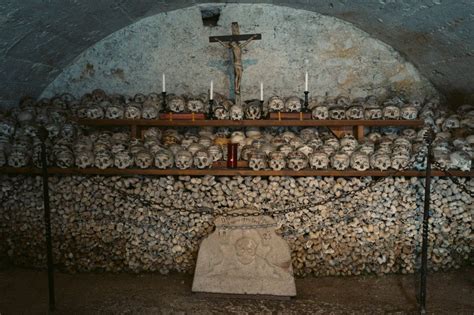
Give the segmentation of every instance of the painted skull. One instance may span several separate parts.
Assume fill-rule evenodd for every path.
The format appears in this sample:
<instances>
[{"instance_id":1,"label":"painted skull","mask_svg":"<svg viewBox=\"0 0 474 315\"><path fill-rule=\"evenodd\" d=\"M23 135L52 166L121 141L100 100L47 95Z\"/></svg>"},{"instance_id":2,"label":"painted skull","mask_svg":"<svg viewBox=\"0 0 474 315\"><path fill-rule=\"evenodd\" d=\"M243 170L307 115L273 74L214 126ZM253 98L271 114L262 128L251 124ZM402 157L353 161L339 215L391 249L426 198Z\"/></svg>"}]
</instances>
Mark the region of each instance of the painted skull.
<instances>
[{"instance_id":1,"label":"painted skull","mask_svg":"<svg viewBox=\"0 0 474 315\"><path fill-rule=\"evenodd\" d=\"M137 103L133 102L128 104L127 104L125 108L124 117L127 119L140 119L141 117L141 105Z\"/></svg>"},{"instance_id":2,"label":"painted skull","mask_svg":"<svg viewBox=\"0 0 474 315\"><path fill-rule=\"evenodd\" d=\"M351 167L352 168L358 171L364 171L370 168L370 162L369 157L370 156L365 153L358 151L351 155L351 159L350 163Z\"/></svg>"},{"instance_id":3,"label":"painted skull","mask_svg":"<svg viewBox=\"0 0 474 315\"><path fill-rule=\"evenodd\" d=\"M373 154L375 150L375 146L373 142L369 141L367 141L365 142L359 146L357 150L366 154L369 155Z\"/></svg>"},{"instance_id":4,"label":"painted skull","mask_svg":"<svg viewBox=\"0 0 474 315\"><path fill-rule=\"evenodd\" d=\"M142 169L145 169L151 167L153 164L154 160L151 154L151 153L146 150L142 150L135 154L134 161L136 166L137 166Z\"/></svg>"},{"instance_id":5,"label":"painted skull","mask_svg":"<svg viewBox=\"0 0 474 315\"><path fill-rule=\"evenodd\" d=\"M24 167L28 165L30 160L30 156L29 155L26 151L19 149L12 148L12 149L8 157L8 166L16 168Z\"/></svg>"},{"instance_id":6,"label":"painted skull","mask_svg":"<svg viewBox=\"0 0 474 315\"><path fill-rule=\"evenodd\" d=\"M302 102L300 98L296 96L291 96L285 100L285 106L284 104L285 111L292 112L300 112L302 109Z\"/></svg>"},{"instance_id":7,"label":"painted skull","mask_svg":"<svg viewBox=\"0 0 474 315\"><path fill-rule=\"evenodd\" d=\"M391 167L396 170L401 170L403 169L409 164L410 160L410 156L401 152L396 152L398 153L393 153L391 159Z\"/></svg>"},{"instance_id":8,"label":"painted skull","mask_svg":"<svg viewBox=\"0 0 474 315\"><path fill-rule=\"evenodd\" d=\"M272 170L279 171L283 169L286 165L285 154L282 152L276 151L269 153L269 166Z\"/></svg>"},{"instance_id":9,"label":"painted skull","mask_svg":"<svg viewBox=\"0 0 474 315\"><path fill-rule=\"evenodd\" d=\"M174 163L174 156L172 151L166 149L162 149L157 152L155 156L155 166L160 169L172 168Z\"/></svg>"},{"instance_id":10,"label":"painted skull","mask_svg":"<svg viewBox=\"0 0 474 315\"><path fill-rule=\"evenodd\" d=\"M92 167L94 164L94 153L93 155L92 151L82 151L80 152L76 152L75 157L75 163L78 168L85 168Z\"/></svg>"},{"instance_id":11,"label":"painted skull","mask_svg":"<svg viewBox=\"0 0 474 315\"><path fill-rule=\"evenodd\" d=\"M357 120L364 119L364 109L362 106L358 105L352 105L354 106L350 106L346 111L346 115L347 119Z\"/></svg>"},{"instance_id":12,"label":"painted skull","mask_svg":"<svg viewBox=\"0 0 474 315\"><path fill-rule=\"evenodd\" d=\"M256 171L265 169L267 166L266 159L266 155L262 152L254 152L250 155L249 162L249 166L251 169Z\"/></svg>"},{"instance_id":13,"label":"painted skull","mask_svg":"<svg viewBox=\"0 0 474 315\"><path fill-rule=\"evenodd\" d=\"M223 152L220 146L218 145L212 145L208 147L208 154L211 160L214 161L218 161L223 159Z\"/></svg>"},{"instance_id":14,"label":"painted skull","mask_svg":"<svg viewBox=\"0 0 474 315\"><path fill-rule=\"evenodd\" d=\"M159 108L153 105L144 105L141 112L141 115L143 119L157 119L159 114Z\"/></svg>"},{"instance_id":15,"label":"painted skull","mask_svg":"<svg viewBox=\"0 0 474 315\"><path fill-rule=\"evenodd\" d=\"M364 114L365 119L372 120L377 120L382 119L383 115L383 111L382 108L377 106L378 107L373 107L367 108L365 109Z\"/></svg>"},{"instance_id":16,"label":"painted skull","mask_svg":"<svg viewBox=\"0 0 474 315\"><path fill-rule=\"evenodd\" d=\"M97 168L101 169L105 169L113 166L114 162L114 160L111 153L107 151L99 151L101 152L97 152L95 155L94 163Z\"/></svg>"},{"instance_id":17,"label":"painted skull","mask_svg":"<svg viewBox=\"0 0 474 315\"><path fill-rule=\"evenodd\" d=\"M169 110L175 113L180 113L185 111L186 105L185 99L183 97L175 95L170 95L168 98L167 105L168 103Z\"/></svg>"},{"instance_id":18,"label":"painted skull","mask_svg":"<svg viewBox=\"0 0 474 315\"><path fill-rule=\"evenodd\" d=\"M124 109L122 105L118 103L113 103L106 107L105 112L105 118L110 119L122 119L124 115Z\"/></svg>"},{"instance_id":19,"label":"painted skull","mask_svg":"<svg viewBox=\"0 0 474 315\"><path fill-rule=\"evenodd\" d=\"M69 168L74 166L75 159L74 156L73 152L69 150L61 150L63 151L58 152L56 156L56 165L61 168Z\"/></svg>"},{"instance_id":20,"label":"painted skull","mask_svg":"<svg viewBox=\"0 0 474 315\"><path fill-rule=\"evenodd\" d=\"M199 98L191 97L193 98L188 99L187 103L186 104L187 111L197 113L203 113L205 110L205 105L203 101Z\"/></svg>"},{"instance_id":21,"label":"painted skull","mask_svg":"<svg viewBox=\"0 0 474 315\"><path fill-rule=\"evenodd\" d=\"M459 128L460 126L459 116L455 115L451 115L447 119L446 118L442 124L442 129L443 131L447 131L451 129Z\"/></svg>"},{"instance_id":22,"label":"painted skull","mask_svg":"<svg viewBox=\"0 0 474 315\"><path fill-rule=\"evenodd\" d=\"M416 120L418 115L418 110L415 106L411 105L406 105L401 108L400 115L402 119L407 120Z\"/></svg>"},{"instance_id":23,"label":"painted skull","mask_svg":"<svg viewBox=\"0 0 474 315\"><path fill-rule=\"evenodd\" d=\"M330 119L337 120L341 120L346 119L346 112L344 108L343 107L339 107L335 106L330 108L329 109L329 115Z\"/></svg>"},{"instance_id":24,"label":"painted skull","mask_svg":"<svg viewBox=\"0 0 474 315\"><path fill-rule=\"evenodd\" d=\"M244 117L244 112L242 106L235 104L237 105L232 105L232 107L230 109L230 119L233 120L242 120Z\"/></svg>"},{"instance_id":25,"label":"painted skull","mask_svg":"<svg viewBox=\"0 0 474 315\"><path fill-rule=\"evenodd\" d=\"M177 152L175 156L175 161L176 167L178 167L180 169L187 169L191 167L192 167L193 161L193 157L192 153L186 150L181 150Z\"/></svg>"},{"instance_id":26,"label":"painted skull","mask_svg":"<svg viewBox=\"0 0 474 315\"><path fill-rule=\"evenodd\" d=\"M195 153L193 159L194 164L197 168L202 169L211 167L212 163L212 159L209 156L207 151L205 150L200 150L196 152Z\"/></svg>"},{"instance_id":27,"label":"painted skull","mask_svg":"<svg viewBox=\"0 0 474 315\"><path fill-rule=\"evenodd\" d=\"M329 110L327 106L321 105L320 106L316 106L312 111L312 118L314 119L325 120L329 118Z\"/></svg>"},{"instance_id":28,"label":"painted skull","mask_svg":"<svg viewBox=\"0 0 474 315\"><path fill-rule=\"evenodd\" d=\"M389 169L391 165L390 156L389 154L383 152L377 151L370 158L370 164L372 168L377 169L381 171L385 171Z\"/></svg>"},{"instance_id":29,"label":"painted skull","mask_svg":"<svg viewBox=\"0 0 474 315\"><path fill-rule=\"evenodd\" d=\"M396 120L400 118L400 109L398 106L394 105L388 105L383 108L383 118L386 119L392 120Z\"/></svg>"},{"instance_id":30,"label":"painted skull","mask_svg":"<svg viewBox=\"0 0 474 315\"><path fill-rule=\"evenodd\" d=\"M289 168L295 171L298 171L303 169L307 167L308 165L308 160L305 154L301 152L297 151L292 151L294 152L290 152L287 156L287 163Z\"/></svg>"},{"instance_id":31,"label":"painted skull","mask_svg":"<svg viewBox=\"0 0 474 315\"><path fill-rule=\"evenodd\" d=\"M104 110L101 106L95 104L91 107L87 108L86 114L88 119L100 119L104 118L105 115Z\"/></svg>"},{"instance_id":32,"label":"painted skull","mask_svg":"<svg viewBox=\"0 0 474 315\"><path fill-rule=\"evenodd\" d=\"M268 100L268 105L269 111L274 112L280 112L284 111L285 107L285 103L280 97L276 96L271 96Z\"/></svg>"},{"instance_id":33,"label":"painted skull","mask_svg":"<svg viewBox=\"0 0 474 315\"><path fill-rule=\"evenodd\" d=\"M470 155L463 151L455 151L450 154L451 166L452 168L461 170L462 171L470 171L471 169L472 162L471 157Z\"/></svg>"},{"instance_id":34,"label":"painted skull","mask_svg":"<svg viewBox=\"0 0 474 315\"><path fill-rule=\"evenodd\" d=\"M327 153L321 150L314 152L309 156L309 163L311 168L314 169L327 169L327 168L329 164L329 157Z\"/></svg>"},{"instance_id":35,"label":"painted skull","mask_svg":"<svg viewBox=\"0 0 474 315\"><path fill-rule=\"evenodd\" d=\"M340 171L344 170L348 168L350 164L350 160L349 155L343 152L336 152L331 158L331 166L335 169Z\"/></svg>"},{"instance_id":36,"label":"painted skull","mask_svg":"<svg viewBox=\"0 0 474 315\"><path fill-rule=\"evenodd\" d=\"M245 109L245 118L248 119L252 120L256 120L261 118L262 111L259 100L248 104Z\"/></svg>"},{"instance_id":37,"label":"painted skull","mask_svg":"<svg viewBox=\"0 0 474 315\"><path fill-rule=\"evenodd\" d=\"M214 117L219 120L226 120L230 118L230 115L229 110L222 106L216 106L213 111Z\"/></svg>"},{"instance_id":38,"label":"painted skull","mask_svg":"<svg viewBox=\"0 0 474 315\"><path fill-rule=\"evenodd\" d=\"M120 169L124 169L133 166L134 160L130 153L126 151L123 151L116 153L114 157L114 166Z\"/></svg>"}]
</instances>

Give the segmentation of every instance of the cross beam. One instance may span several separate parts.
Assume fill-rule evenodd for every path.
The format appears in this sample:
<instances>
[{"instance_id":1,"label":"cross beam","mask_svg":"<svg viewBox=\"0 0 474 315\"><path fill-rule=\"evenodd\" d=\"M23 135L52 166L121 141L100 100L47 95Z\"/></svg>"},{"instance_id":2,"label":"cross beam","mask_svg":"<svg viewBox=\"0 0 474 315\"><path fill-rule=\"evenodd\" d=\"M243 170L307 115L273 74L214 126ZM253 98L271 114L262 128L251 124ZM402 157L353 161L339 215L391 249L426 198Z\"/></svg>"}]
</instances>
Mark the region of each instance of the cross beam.
<instances>
[{"instance_id":1,"label":"cross beam","mask_svg":"<svg viewBox=\"0 0 474 315\"><path fill-rule=\"evenodd\" d=\"M217 36L210 36L209 38L209 42L219 42L217 41L225 42L236 41L234 42L247 40L251 38L254 40L259 40L262 38L261 34L245 34L243 35L237 35Z\"/></svg>"}]
</instances>

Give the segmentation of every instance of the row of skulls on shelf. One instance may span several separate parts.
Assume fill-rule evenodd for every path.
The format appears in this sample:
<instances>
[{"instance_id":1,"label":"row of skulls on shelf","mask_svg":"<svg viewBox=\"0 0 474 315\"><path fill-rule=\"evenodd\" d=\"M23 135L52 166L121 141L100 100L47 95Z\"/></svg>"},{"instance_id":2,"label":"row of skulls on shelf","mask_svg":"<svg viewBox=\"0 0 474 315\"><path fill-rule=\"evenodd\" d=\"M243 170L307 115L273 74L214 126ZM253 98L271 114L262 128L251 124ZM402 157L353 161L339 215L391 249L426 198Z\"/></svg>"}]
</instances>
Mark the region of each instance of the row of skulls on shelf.
<instances>
[{"instance_id":1,"label":"row of skulls on shelf","mask_svg":"<svg viewBox=\"0 0 474 315\"><path fill-rule=\"evenodd\" d=\"M155 93L143 94L139 93L133 96L106 93L99 88L89 93L84 94L80 99L76 99L72 94L66 93L57 96L50 99L46 98L36 101L30 98L23 99L15 113L15 117L22 121L28 121L34 116L40 116L41 120L48 121L47 113L51 111L56 115L65 115L93 119L141 119L157 119L160 112L170 112L179 113L184 112L207 113L216 119L230 119L235 120L264 118L270 112L302 112L303 108L303 100L296 96L285 97L271 96L264 102L253 100L246 101L242 105L236 104L221 94L215 92L213 101L209 104L208 93L203 93L196 95L180 95L168 94L164 103L162 94ZM376 120L381 119L398 119L413 120L419 117L423 119L439 106L438 99L422 100L407 100L399 96L381 100L374 96L363 97L352 99L344 96L334 97L326 97L316 96L310 98L306 109L312 113L312 118L322 120L331 119L336 120L349 119L353 120L362 119Z\"/></svg>"},{"instance_id":2,"label":"row of skulls on shelf","mask_svg":"<svg viewBox=\"0 0 474 315\"><path fill-rule=\"evenodd\" d=\"M239 143L238 158L249 162L249 167L255 170L269 169L278 170L288 168L296 171L307 168L324 169L331 167L337 170L344 170L350 167L356 170L363 171L370 168L380 170L412 168L423 170L426 166L426 145L423 138L427 129L418 131L408 128L402 129L390 127L368 133L364 142L360 144L350 133L339 139L326 130L315 128L266 128L248 127L243 131L222 127L215 131L211 128L189 129L182 134L176 129L166 129L150 128L145 131L143 140L131 139L128 132L103 132L94 131L86 133L79 129L74 132L78 137L58 137L47 140L48 164L64 168L76 166L80 168L95 167L102 169L113 167L121 169L132 167L165 169L175 167L182 169L194 167L202 169L210 167L214 161L224 160L227 155L227 142ZM437 134L434 143L434 159L444 167L466 171L471 169L471 161L474 156L474 135L452 140L449 130ZM7 146L5 141L0 142L0 166L7 165L14 167L28 166L31 161L37 167L41 166L39 139L35 137L30 138L25 134L15 135L13 145Z\"/></svg>"}]
</instances>

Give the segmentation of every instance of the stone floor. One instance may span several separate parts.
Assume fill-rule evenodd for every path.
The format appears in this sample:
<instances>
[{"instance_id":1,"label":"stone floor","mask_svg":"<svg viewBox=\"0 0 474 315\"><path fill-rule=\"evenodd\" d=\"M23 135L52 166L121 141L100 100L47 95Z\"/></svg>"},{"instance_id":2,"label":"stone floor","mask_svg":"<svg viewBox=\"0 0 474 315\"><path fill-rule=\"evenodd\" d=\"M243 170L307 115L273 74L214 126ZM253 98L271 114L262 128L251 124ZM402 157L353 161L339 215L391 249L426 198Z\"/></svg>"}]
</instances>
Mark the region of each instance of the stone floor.
<instances>
[{"instance_id":1,"label":"stone floor","mask_svg":"<svg viewBox=\"0 0 474 315\"><path fill-rule=\"evenodd\" d=\"M274 300L226 298L211 296L204 296L191 293L192 276L180 274L164 276L156 274L70 274L56 273L56 314L350 314L358 313L368 314L397 313L395 314L417 313L416 290L417 277L413 275L400 275L380 276L303 278L296 281L298 296L288 301ZM47 314L47 289L45 272L15 268L0 270L0 314ZM466 267L454 272L430 274L428 280L429 289L427 303L429 313L442 314L474 314L474 267Z\"/></svg>"}]
</instances>

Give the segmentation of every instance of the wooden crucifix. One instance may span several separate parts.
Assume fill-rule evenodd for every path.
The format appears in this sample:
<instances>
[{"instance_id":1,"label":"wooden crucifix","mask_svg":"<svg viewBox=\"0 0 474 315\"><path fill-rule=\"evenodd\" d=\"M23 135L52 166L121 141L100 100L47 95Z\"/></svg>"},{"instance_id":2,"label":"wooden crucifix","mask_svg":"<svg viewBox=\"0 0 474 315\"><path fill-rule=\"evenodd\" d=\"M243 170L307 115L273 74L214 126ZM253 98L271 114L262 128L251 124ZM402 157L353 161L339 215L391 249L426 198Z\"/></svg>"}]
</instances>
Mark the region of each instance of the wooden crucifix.
<instances>
[{"instance_id":1,"label":"wooden crucifix","mask_svg":"<svg viewBox=\"0 0 474 315\"><path fill-rule=\"evenodd\" d=\"M242 49L246 46L253 40L261 40L261 34L247 34L241 35L240 32L239 26L237 22L232 22L231 29L233 34L229 36L213 36L209 37L209 42L218 42L226 48L231 49L233 56L234 78L234 89L236 97L236 103L239 104L241 103L240 98L240 88L243 70L242 61ZM246 41L242 43L238 41Z\"/></svg>"}]
</instances>

